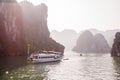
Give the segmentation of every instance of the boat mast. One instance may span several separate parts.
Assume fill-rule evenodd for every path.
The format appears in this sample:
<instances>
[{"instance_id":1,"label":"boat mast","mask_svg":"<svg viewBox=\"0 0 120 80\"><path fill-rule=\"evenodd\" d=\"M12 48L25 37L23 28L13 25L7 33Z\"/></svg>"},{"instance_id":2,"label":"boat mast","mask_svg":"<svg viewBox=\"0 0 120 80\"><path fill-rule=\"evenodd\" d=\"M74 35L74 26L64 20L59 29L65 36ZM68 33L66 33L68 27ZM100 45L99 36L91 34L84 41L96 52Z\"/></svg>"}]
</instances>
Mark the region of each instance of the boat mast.
<instances>
[{"instance_id":1,"label":"boat mast","mask_svg":"<svg viewBox=\"0 0 120 80\"><path fill-rule=\"evenodd\" d=\"M30 44L28 44L27 47L28 48L27 51L28 57L30 54Z\"/></svg>"}]
</instances>

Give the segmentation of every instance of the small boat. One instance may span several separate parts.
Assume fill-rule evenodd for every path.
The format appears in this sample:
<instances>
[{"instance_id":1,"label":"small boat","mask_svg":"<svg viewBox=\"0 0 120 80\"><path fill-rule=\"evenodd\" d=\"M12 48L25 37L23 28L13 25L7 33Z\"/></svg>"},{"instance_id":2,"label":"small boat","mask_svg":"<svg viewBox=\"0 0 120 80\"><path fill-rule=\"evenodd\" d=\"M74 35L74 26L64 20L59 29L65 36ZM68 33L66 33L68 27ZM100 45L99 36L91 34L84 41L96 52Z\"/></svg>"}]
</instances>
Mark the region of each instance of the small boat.
<instances>
[{"instance_id":1,"label":"small boat","mask_svg":"<svg viewBox=\"0 0 120 80\"><path fill-rule=\"evenodd\" d=\"M82 54L79 55L82 56Z\"/></svg>"},{"instance_id":2,"label":"small boat","mask_svg":"<svg viewBox=\"0 0 120 80\"><path fill-rule=\"evenodd\" d=\"M66 59L62 59L65 60L69 60L69 58L64 58Z\"/></svg>"},{"instance_id":3,"label":"small boat","mask_svg":"<svg viewBox=\"0 0 120 80\"><path fill-rule=\"evenodd\" d=\"M49 51L42 51L44 52L40 52L35 54L31 54L30 59L31 57L32 63L40 63L47 62L60 61L61 60L63 55L62 54L61 52Z\"/></svg>"}]
</instances>

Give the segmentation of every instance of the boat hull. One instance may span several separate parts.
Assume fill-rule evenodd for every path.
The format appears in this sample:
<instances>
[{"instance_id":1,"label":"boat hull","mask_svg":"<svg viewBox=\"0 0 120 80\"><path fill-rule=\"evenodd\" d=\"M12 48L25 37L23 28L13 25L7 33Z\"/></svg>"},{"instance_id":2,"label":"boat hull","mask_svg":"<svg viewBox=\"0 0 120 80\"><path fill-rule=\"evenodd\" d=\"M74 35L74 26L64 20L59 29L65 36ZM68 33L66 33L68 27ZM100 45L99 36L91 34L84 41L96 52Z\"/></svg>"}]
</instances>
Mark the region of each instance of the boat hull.
<instances>
[{"instance_id":1,"label":"boat hull","mask_svg":"<svg viewBox=\"0 0 120 80\"><path fill-rule=\"evenodd\" d=\"M39 63L52 62L61 61L62 57L58 58L54 59L56 58L45 59L34 59L33 58L32 63Z\"/></svg>"}]
</instances>

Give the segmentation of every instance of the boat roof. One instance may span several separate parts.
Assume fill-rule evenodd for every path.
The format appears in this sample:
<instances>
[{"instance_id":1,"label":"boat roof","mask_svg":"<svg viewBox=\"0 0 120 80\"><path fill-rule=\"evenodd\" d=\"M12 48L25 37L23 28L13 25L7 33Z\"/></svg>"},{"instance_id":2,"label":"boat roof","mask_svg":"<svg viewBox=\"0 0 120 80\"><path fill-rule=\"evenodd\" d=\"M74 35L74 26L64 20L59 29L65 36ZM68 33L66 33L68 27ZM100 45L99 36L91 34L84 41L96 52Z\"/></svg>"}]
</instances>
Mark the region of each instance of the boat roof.
<instances>
[{"instance_id":1,"label":"boat roof","mask_svg":"<svg viewBox=\"0 0 120 80\"><path fill-rule=\"evenodd\" d=\"M59 54L50 54L40 53L38 54L34 54L34 56L42 56L40 57L47 56L54 56Z\"/></svg>"}]
</instances>

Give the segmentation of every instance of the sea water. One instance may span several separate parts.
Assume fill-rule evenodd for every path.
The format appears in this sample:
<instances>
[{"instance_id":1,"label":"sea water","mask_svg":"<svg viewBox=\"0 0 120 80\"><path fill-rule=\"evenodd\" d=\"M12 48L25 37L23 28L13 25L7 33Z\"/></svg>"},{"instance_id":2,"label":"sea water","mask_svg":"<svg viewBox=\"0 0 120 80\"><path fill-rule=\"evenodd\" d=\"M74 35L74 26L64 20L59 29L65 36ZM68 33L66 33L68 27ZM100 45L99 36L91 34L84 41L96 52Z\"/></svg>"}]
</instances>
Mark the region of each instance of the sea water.
<instances>
[{"instance_id":1,"label":"sea water","mask_svg":"<svg viewBox=\"0 0 120 80\"><path fill-rule=\"evenodd\" d=\"M112 57L111 58L110 53L102 54L104 53L76 53L72 51L65 51L63 59L59 62L43 63L37 64L33 64L25 62L24 60L19 62L19 58L15 59L12 58L11 61L9 60L8 62L9 64L4 64L5 61L0 61L0 69L1 73L0 76L0 80L119 80L120 78L120 58L118 57ZM79 55L82 54L82 56ZM9 61L11 62L10 64L9 62Z\"/></svg>"}]
</instances>

